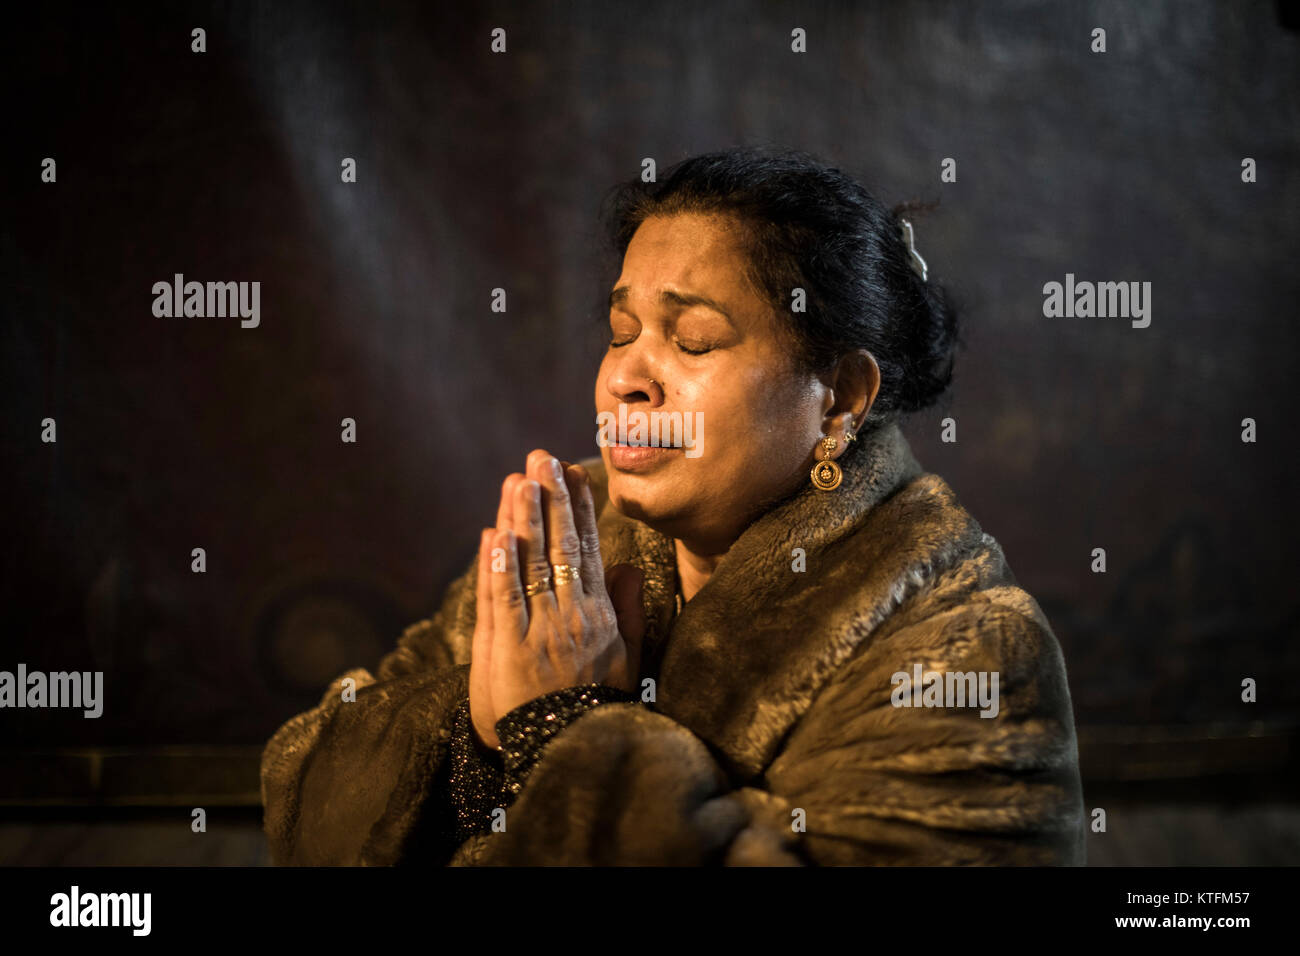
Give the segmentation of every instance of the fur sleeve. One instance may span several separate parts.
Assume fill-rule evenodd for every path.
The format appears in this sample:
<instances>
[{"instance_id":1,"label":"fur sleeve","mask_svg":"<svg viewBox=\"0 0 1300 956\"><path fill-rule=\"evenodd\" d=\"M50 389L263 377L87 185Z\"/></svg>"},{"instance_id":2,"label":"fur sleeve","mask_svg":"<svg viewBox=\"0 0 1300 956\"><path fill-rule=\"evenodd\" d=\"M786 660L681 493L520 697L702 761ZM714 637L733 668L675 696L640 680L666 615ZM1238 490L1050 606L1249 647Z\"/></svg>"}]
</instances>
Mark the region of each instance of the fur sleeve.
<instances>
[{"instance_id":1,"label":"fur sleeve","mask_svg":"<svg viewBox=\"0 0 1300 956\"><path fill-rule=\"evenodd\" d=\"M610 703L587 712L549 742L518 798L507 812L505 830L478 838L482 845L473 862L482 865L701 865L721 862L747 821L747 810L702 742L681 725L636 703Z\"/></svg>"},{"instance_id":2,"label":"fur sleeve","mask_svg":"<svg viewBox=\"0 0 1300 956\"><path fill-rule=\"evenodd\" d=\"M1005 605L980 598L882 634L840 668L795 728L762 779L735 788L704 744L683 726L638 704L610 704L584 715L551 742L508 816L505 832L484 836L474 862L503 865L839 865L1058 864L1083 862L1083 822L1074 733L1062 658L1054 638L1034 620ZM894 708L892 676L919 661L928 670L999 670L999 713L983 719L976 708Z\"/></svg>"},{"instance_id":3,"label":"fur sleeve","mask_svg":"<svg viewBox=\"0 0 1300 956\"><path fill-rule=\"evenodd\" d=\"M452 716L468 688L468 667L474 622L476 561L448 590L436 615L407 628L395 649L378 663L378 681L368 670L359 668L341 675L330 685L315 708L291 718L269 739L261 759L261 788L265 830L274 864L341 865L380 865L398 863L415 854L449 856L451 849L437 844L437 834L444 821L429 819L442 811L435 782L447 751ZM352 679L356 700L344 700L345 681Z\"/></svg>"},{"instance_id":4,"label":"fur sleeve","mask_svg":"<svg viewBox=\"0 0 1300 956\"><path fill-rule=\"evenodd\" d=\"M264 825L274 865L393 865L417 857L445 862L455 847L438 845L444 804L434 784L447 753L451 717L467 689L467 665L375 682L364 669L348 672L333 683L318 707L292 719L275 734L264 751L261 771ZM341 684L349 676L357 682L355 701L343 701Z\"/></svg>"},{"instance_id":5,"label":"fur sleeve","mask_svg":"<svg viewBox=\"0 0 1300 956\"><path fill-rule=\"evenodd\" d=\"M1040 865L1084 863L1084 826L1073 717L1060 647L1039 615L1029 616L1012 606L1004 590L996 600L983 594L887 630L842 668L797 727L766 774L771 790L790 806L805 810L808 829L801 841L808 856L822 863ZM904 699L896 674L914 675L918 662L924 672L998 673L997 714L983 718L980 706L895 706Z\"/></svg>"}]
</instances>

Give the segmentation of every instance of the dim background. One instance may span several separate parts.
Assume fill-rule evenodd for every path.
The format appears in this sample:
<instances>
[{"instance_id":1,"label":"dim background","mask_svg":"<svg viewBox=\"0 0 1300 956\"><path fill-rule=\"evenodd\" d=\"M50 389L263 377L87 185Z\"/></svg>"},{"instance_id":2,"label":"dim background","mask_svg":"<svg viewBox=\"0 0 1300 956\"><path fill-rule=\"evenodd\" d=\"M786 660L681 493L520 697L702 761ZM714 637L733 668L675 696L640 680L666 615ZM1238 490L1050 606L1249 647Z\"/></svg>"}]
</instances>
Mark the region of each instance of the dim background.
<instances>
[{"instance_id":1,"label":"dim background","mask_svg":"<svg viewBox=\"0 0 1300 956\"><path fill-rule=\"evenodd\" d=\"M599 202L613 183L711 149L766 141L808 150L858 177L884 201L939 201L938 210L916 219L916 247L965 308L965 342L950 400L904 424L920 462L950 483L1048 614L1065 654L1079 731L1086 808L1105 808L1108 831L1089 836L1090 864L1283 864L1300 858L1296 747L1300 692L1295 416L1300 34L1287 6L1255 3L853 3L279 4L49 6L12 18L0 43L8 69L3 217L3 646L0 669L105 671L104 716L49 710L0 711L0 862L22 864L263 864L257 765L262 744L285 719L313 705L334 675L375 662L472 559L478 528L493 521L500 480L539 445L572 460L595 454L593 380L604 343L602 301L618 272L598 225ZM1152 283L1152 325L1135 330L1126 319L1045 319L1042 286L1066 277ZM152 286L178 273L197 281L261 281L261 327L243 330L237 318L154 318ZM1258 703L1240 702L1244 677L1259 681ZM506 28L508 52L489 51L492 28ZM943 416L957 420L957 442L938 440ZM1092 28L1106 29L1108 53L1090 52ZM191 832L191 808L207 809L207 833ZM357 420L358 442L340 442L342 418ZM57 160L57 184L39 181L44 157ZM356 159L358 182L340 182L342 158ZM1258 183L1241 182L1242 158L1257 160ZM793 28L807 30L807 54L790 52ZM57 420L57 444L39 440L44 417ZM206 29L207 53L190 52L192 28ZM206 549L207 573L190 572L192 548ZM507 290L508 312L490 311L493 288ZM957 160L957 182L939 182L944 158ZM1107 549L1106 574L1089 570L1095 547ZM1258 442L1240 441L1244 417L1258 422Z\"/></svg>"}]
</instances>

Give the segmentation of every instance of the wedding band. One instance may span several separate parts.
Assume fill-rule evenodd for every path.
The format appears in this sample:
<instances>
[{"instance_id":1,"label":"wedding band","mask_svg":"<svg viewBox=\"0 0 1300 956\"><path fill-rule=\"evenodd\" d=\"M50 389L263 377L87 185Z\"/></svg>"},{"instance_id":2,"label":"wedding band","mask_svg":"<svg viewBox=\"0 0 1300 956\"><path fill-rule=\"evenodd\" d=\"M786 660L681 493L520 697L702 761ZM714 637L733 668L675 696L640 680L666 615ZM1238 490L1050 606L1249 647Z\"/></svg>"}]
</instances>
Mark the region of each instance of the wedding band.
<instances>
[{"instance_id":1,"label":"wedding band","mask_svg":"<svg viewBox=\"0 0 1300 956\"><path fill-rule=\"evenodd\" d=\"M548 575L540 581L526 585L524 592L526 597L530 598L546 591L552 590L552 577Z\"/></svg>"},{"instance_id":2,"label":"wedding band","mask_svg":"<svg viewBox=\"0 0 1300 956\"><path fill-rule=\"evenodd\" d=\"M565 564L551 565L554 572L556 586L563 584L570 584L580 579L581 573L579 569L573 566Z\"/></svg>"}]
</instances>

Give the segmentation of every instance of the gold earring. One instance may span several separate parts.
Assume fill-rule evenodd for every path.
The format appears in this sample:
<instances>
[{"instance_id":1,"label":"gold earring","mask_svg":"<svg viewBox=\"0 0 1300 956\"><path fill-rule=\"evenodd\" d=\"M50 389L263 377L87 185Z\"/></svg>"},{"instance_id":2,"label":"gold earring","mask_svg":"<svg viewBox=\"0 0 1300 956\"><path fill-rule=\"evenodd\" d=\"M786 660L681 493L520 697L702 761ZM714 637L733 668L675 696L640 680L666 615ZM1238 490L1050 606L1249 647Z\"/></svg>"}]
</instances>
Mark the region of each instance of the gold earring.
<instances>
[{"instance_id":1,"label":"gold earring","mask_svg":"<svg viewBox=\"0 0 1300 956\"><path fill-rule=\"evenodd\" d=\"M838 442L833 437L825 436L818 445L825 451L826 457L816 462L811 471L812 484L820 491L832 491L840 485L842 478L842 472L840 467L830 456L838 446Z\"/></svg>"}]
</instances>

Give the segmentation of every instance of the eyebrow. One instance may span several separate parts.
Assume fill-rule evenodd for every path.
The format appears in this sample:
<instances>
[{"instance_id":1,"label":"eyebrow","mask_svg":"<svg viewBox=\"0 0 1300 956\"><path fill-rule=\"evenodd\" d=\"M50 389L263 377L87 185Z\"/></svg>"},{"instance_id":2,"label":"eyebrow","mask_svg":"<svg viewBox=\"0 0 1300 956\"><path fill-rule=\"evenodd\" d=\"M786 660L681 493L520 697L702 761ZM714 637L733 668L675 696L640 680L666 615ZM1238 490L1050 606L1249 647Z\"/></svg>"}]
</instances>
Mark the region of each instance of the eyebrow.
<instances>
[{"instance_id":1,"label":"eyebrow","mask_svg":"<svg viewBox=\"0 0 1300 956\"><path fill-rule=\"evenodd\" d=\"M662 290L659 296L659 300L662 304L679 308L686 308L694 306L703 306L719 313L734 325L730 313L717 301L707 296L695 293L683 293L670 290ZM630 297L630 287L625 285L613 290L609 297L609 308L620 306Z\"/></svg>"}]
</instances>

